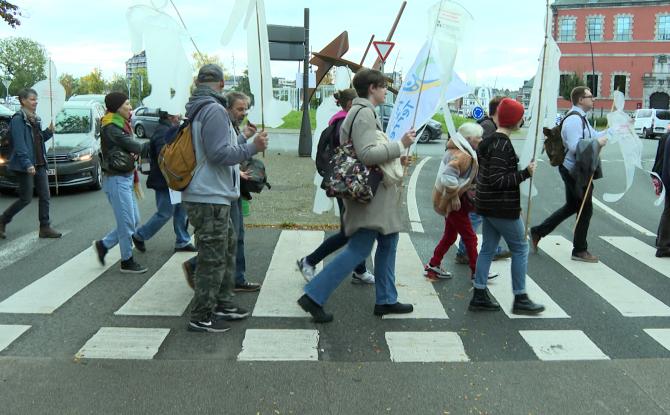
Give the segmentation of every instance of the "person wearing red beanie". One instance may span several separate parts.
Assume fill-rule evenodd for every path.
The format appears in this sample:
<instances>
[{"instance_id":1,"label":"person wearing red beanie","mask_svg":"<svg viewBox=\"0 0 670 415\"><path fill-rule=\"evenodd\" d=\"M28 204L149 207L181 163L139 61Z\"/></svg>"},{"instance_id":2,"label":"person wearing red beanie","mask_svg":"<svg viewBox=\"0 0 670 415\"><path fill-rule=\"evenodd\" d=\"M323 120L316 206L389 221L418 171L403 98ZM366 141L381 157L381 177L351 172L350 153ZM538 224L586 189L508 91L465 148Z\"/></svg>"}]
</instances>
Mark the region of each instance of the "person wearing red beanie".
<instances>
[{"instance_id":1,"label":"person wearing red beanie","mask_svg":"<svg viewBox=\"0 0 670 415\"><path fill-rule=\"evenodd\" d=\"M512 285L514 297L512 312L516 314L534 315L544 311L544 306L531 301L526 292L525 282L528 256L528 244L525 237L524 225L521 219L520 192L519 184L533 175L537 164L533 161L524 170L518 170L517 165L519 161L509 137L515 131L519 129L523 122L524 108L519 102L506 98L501 101L493 118L498 127L495 133L485 139L479 146L479 157L480 169L478 174L475 201L475 209L483 218L483 238L482 247L477 260L474 284L474 294L469 306L469 311L500 311L500 305L488 296L487 284L490 266L502 235L512 253L511 260Z\"/></svg>"}]
</instances>

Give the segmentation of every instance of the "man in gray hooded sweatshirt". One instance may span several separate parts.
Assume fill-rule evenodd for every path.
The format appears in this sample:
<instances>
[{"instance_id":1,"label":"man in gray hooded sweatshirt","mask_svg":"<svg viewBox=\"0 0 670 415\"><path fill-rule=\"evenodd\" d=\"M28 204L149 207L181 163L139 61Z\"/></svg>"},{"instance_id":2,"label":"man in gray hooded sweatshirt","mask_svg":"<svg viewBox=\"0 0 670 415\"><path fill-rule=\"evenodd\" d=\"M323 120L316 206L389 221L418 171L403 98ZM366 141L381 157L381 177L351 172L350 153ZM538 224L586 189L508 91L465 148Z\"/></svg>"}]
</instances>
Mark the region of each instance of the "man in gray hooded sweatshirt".
<instances>
[{"instance_id":1,"label":"man in gray hooded sweatshirt","mask_svg":"<svg viewBox=\"0 0 670 415\"><path fill-rule=\"evenodd\" d=\"M191 130L197 165L191 182L182 194L182 200L194 229L198 251L193 304L188 330L204 332L223 332L231 329L223 320L236 320L246 318L250 313L232 303L233 277L235 268L236 238L230 215L231 207L240 196L240 182L239 163L266 149L268 140L266 132L258 133L252 142L239 144L233 130L229 116L225 108L225 99L221 94L224 84L222 69L218 65L208 64L200 68L196 82L197 86L186 106L186 115L191 121Z\"/></svg>"}]
</instances>

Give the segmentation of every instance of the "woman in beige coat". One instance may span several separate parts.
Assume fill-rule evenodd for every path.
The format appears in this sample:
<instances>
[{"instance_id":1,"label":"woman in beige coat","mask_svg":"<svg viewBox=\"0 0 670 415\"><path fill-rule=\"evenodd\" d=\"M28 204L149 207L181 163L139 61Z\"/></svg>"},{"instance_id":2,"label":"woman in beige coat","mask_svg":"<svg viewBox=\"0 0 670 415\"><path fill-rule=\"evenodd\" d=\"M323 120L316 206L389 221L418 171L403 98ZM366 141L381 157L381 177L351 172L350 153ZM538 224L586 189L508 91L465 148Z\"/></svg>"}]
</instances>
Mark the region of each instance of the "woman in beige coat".
<instances>
[{"instance_id":1,"label":"woman in beige coat","mask_svg":"<svg viewBox=\"0 0 670 415\"><path fill-rule=\"evenodd\" d=\"M370 203L364 204L344 199L345 211L343 222L345 234L350 238L345 249L305 286L305 294L298 300L298 304L313 317L314 322L332 322L333 316L323 310L323 305L332 293L347 276L351 274L355 267L370 254L373 244L377 240L377 248L375 256L376 298L374 315L413 312L413 305L398 303L395 285L395 261L397 245L402 224L399 200L399 193L402 182L402 172L398 176L397 169L401 155L415 140L415 133L412 129L404 135L400 141L390 142L381 133L381 127L374 108L385 101L386 79L380 71L364 69L356 73L352 83L359 97L353 100L353 104L341 128L341 143L351 139L359 160L367 166L379 166L384 172L384 178Z\"/></svg>"}]
</instances>

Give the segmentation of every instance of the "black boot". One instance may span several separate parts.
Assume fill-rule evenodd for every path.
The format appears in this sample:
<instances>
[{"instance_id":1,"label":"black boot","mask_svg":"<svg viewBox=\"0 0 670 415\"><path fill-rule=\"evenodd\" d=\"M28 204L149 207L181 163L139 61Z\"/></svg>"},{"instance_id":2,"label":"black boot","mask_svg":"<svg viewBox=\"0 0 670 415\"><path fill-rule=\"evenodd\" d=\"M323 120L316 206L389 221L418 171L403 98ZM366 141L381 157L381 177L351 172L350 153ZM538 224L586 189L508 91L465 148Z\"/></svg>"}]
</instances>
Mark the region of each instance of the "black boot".
<instances>
[{"instance_id":1,"label":"black boot","mask_svg":"<svg viewBox=\"0 0 670 415\"><path fill-rule=\"evenodd\" d=\"M5 235L6 225L3 221L3 219L0 215L0 239L5 239L6 237Z\"/></svg>"},{"instance_id":2,"label":"black boot","mask_svg":"<svg viewBox=\"0 0 670 415\"><path fill-rule=\"evenodd\" d=\"M513 305L512 313L515 314L530 315L534 315L542 312L546 309L543 305L534 303L532 300L530 300L527 294L521 294L519 295L515 295L515 299Z\"/></svg>"},{"instance_id":3,"label":"black boot","mask_svg":"<svg viewBox=\"0 0 670 415\"><path fill-rule=\"evenodd\" d=\"M297 301L300 307L305 311L312 315L312 318L315 323L325 323L333 321L333 314L328 313L318 304L305 294Z\"/></svg>"},{"instance_id":4,"label":"black boot","mask_svg":"<svg viewBox=\"0 0 670 415\"><path fill-rule=\"evenodd\" d=\"M474 294L468 308L471 311L500 311L500 305L489 297L487 289L482 289L474 288Z\"/></svg>"}]
</instances>

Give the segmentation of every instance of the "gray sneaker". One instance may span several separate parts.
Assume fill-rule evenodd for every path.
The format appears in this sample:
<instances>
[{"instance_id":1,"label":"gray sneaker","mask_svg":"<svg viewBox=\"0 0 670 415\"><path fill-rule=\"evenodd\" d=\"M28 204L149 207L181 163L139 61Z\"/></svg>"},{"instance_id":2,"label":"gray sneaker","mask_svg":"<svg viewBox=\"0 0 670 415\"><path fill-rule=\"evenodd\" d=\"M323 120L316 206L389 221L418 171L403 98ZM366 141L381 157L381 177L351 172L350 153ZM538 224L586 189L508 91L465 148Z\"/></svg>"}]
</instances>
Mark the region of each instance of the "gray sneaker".
<instances>
[{"instance_id":1,"label":"gray sneaker","mask_svg":"<svg viewBox=\"0 0 670 415\"><path fill-rule=\"evenodd\" d=\"M355 272L352 275L352 283L357 284L375 284L375 278L373 274L369 271L367 269L365 272L360 274Z\"/></svg>"},{"instance_id":2,"label":"gray sneaker","mask_svg":"<svg viewBox=\"0 0 670 415\"><path fill-rule=\"evenodd\" d=\"M307 262L305 257L304 257L296 261L297 266L306 282L310 282L313 278L315 274L315 267L311 265Z\"/></svg>"}]
</instances>

